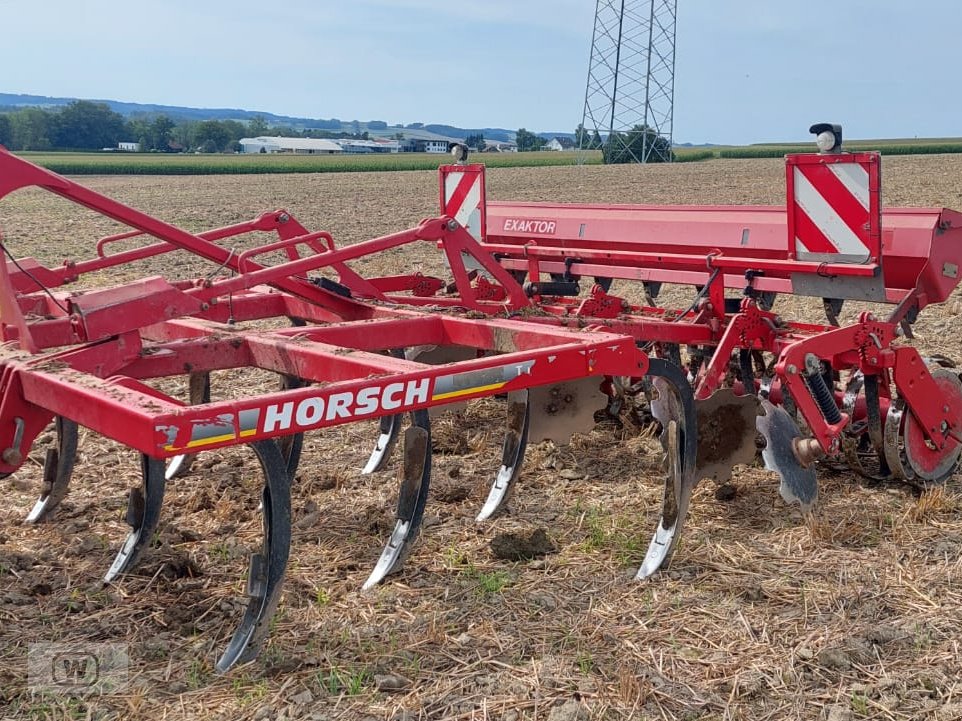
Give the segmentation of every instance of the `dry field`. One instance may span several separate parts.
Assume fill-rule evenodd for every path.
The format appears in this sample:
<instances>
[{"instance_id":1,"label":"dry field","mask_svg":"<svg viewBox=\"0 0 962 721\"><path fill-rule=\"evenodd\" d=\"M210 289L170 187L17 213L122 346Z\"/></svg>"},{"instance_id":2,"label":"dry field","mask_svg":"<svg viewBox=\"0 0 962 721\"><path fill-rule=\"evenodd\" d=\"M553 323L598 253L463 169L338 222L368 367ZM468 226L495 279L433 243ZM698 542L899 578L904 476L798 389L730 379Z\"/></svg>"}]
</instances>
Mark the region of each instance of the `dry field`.
<instances>
[{"instance_id":1,"label":"dry field","mask_svg":"<svg viewBox=\"0 0 962 721\"><path fill-rule=\"evenodd\" d=\"M24 469L0 484L0 719L504 719L949 719L962 718L962 515L962 489L957 475L944 488L920 496L902 484L871 485L846 472L820 471L821 502L808 521L778 498L776 478L757 467L740 470L734 500L717 501L709 484L698 488L682 543L670 569L645 584L631 581L661 509L661 453L642 429L600 426L564 447L534 446L508 513L486 526L473 521L500 458L500 403L492 400L472 404L461 418L443 417L435 423L435 468L423 536L401 573L370 593L359 591L392 525L395 473L358 475L376 434L369 423L308 435L294 491L294 539L284 598L267 646L257 661L218 677L211 667L239 619L249 552L259 540L258 488L251 455L237 449L203 455L193 474L170 483L159 539L134 573L106 589L99 582L125 533L126 488L137 483L136 454L90 433L82 435L73 491L49 523L30 528L21 523L37 494L44 446L38 443ZM435 212L436 180L432 171L289 176L91 177L84 184L195 232L284 206L311 229L328 228L342 245L402 229ZM778 160L717 160L669 167L574 167L495 169L488 174L489 195L494 199L667 203L775 204L783 201L783 168ZM27 687L27 644L38 642L125 643L130 655L129 683L116 694L87 698L33 695ZM25 192L0 203L3 238L14 253L59 262L115 228L40 192ZM962 155L886 158L883 196L887 204L962 207ZM924 311L916 327L919 346L962 360L958 299ZM498 532L545 530L555 550L542 559L514 564L494 558L489 543ZM362 272L438 268L430 248L357 268ZM272 379L214 375L214 394L220 397ZM145 269L184 275L210 272L203 264L166 258ZM779 313L818 318L812 305L781 298Z\"/></svg>"}]
</instances>

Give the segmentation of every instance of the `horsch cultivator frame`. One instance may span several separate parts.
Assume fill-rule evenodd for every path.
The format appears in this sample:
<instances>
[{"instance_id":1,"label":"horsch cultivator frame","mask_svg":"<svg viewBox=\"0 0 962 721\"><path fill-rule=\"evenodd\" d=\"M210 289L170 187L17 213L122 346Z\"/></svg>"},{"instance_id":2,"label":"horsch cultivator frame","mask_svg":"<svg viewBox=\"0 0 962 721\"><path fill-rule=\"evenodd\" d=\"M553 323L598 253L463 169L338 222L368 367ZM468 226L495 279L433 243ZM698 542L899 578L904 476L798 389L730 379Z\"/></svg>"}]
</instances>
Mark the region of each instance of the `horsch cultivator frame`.
<instances>
[{"instance_id":1,"label":"horsch cultivator frame","mask_svg":"<svg viewBox=\"0 0 962 721\"><path fill-rule=\"evenodd\" d=\"M460 163L441 167L441 214L408 230L338 249L328 232L309 232L284 210L198 235L185 232L0 150L0 197L25 187L40 187L128 226L131 231L99 240L93 257L52 268L7 249L0 270L0 474L16 473L38 435L53 421L57 439L47 452L40 498L27 520L47 519L68 491L80 424L140 452L142 483L130 492L126 519L132 529L104 580L111 583L138 561L158 525L166 483L204 450L249 444L263 471L264 546L250 559L247 611L217 666L222 671L256 656L280 597L291 537L291 484L305 431L378 418L381 430L365 472L384 467L399 439L402 458L395 527L366 586L397 570L416 538L428 495L431 462L430 409L489 395L507 399L503 459L478 520L500 511L516 483L527 443L546 438L561 442L592 425L596 410L646 405L661 426L666 472L663 512L637 577L648 577L667 561L679 537L694 486L704 478L727 481L734 465L754 459L756 428L765 438L764 463L780 475L782 495L808 509L817 499L817 460L845 461L861 474L924 485L941 482L954 471L962 448L962 385L946 359L925 358L903 340L922 307L944 301L956 286L962 255L962 214L940 209L881 210L879 155L840 152L840 130L816 125L812 130L837 139L818 154L787 157L787 207L669 207L486 202L483 166ZM212 263L213 272L200 280L176 281L154 276L112 287L70 292L65 286L87 274L170 252L189 252ZM349 266L350 261L423 240L444 252L452 278L437 278L415 273L365 279ZM210 400L211 371L254 367L279 374L279 390L225 401ZM823 299L825 324L795 323L773 311L775 296L788 293ZM657 307L663 283L693 287L691 303L681 311ZM885 319L864 311L847 326L837 322L844 301L890 304ZM178 376L189 378L189 403L161 392L149 381ZM642 282L647 301L635 305L612 293L614 280ZM239 253L228 248L238 237L272 233L270 241ZM112 253L112 243L143 237L147 244ZM290 319L282 328L259 320Z\"/></svg>"}]
</instances>

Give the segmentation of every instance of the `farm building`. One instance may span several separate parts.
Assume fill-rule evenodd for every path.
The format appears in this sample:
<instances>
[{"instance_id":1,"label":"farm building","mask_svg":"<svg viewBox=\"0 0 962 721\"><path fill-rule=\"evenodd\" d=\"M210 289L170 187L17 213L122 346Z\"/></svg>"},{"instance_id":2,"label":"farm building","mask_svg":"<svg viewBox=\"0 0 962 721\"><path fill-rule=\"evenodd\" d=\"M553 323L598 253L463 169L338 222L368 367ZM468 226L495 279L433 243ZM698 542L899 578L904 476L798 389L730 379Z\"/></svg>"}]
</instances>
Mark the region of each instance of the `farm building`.
<instances>
[{"instance_id":1,"label":"farm building","mask_svg":"<svg viewBox=\"0 0 962 721\"><path fill-rule=\"evenodd\" d=\"M506 141L494 141L485 139L485 143L484 152L517 152L517 143Z\"/></svg>"},{"instance_id":2,"label":"farm building","mask_svg":"<svg viewBox=\"0 0 962 721\"><path fill-rule=\"evenodd\" d=\"M131 152L138 152L140 149L140 144L137 142L128 142L122 141L118 143L118 150L122 151Z\"/></svg>"},{"instance_id":3,"label":"farm building","mask_svg":"<svg viewBox=\"0 0 962 721\"><path fill-rule=\"evenodd\" d=\"M342 139L335 139L332 141L340 146L345 153L356 153L360 154L369 153L395 153L399 152L399 144L397 140L380 139L368 140Z\"/></svg>"},{"instance_id":4,"label":"farm building","mask_svg":"<svg viewBox=\"0 0 962 721\"><path fill-rule=\"evenodd\" d=\"M262 136L254 138L244 138L239 141L243 153L281 153L304 154L337 154L343 152L343 148L334 141L323 139L277 137Z\"/></svg>"},{"instance_id":5,"label":"farm building","mask_svg":"<svg viewBox=\"0 0 962 721\"><path fill-rule=\"evenodd\" d=\"M563 137L555 137L546 143L544 147L547 150L557 151L570 150L574 149L575 146L574 141L569 138Z\"/></svg>"}]
</instances>

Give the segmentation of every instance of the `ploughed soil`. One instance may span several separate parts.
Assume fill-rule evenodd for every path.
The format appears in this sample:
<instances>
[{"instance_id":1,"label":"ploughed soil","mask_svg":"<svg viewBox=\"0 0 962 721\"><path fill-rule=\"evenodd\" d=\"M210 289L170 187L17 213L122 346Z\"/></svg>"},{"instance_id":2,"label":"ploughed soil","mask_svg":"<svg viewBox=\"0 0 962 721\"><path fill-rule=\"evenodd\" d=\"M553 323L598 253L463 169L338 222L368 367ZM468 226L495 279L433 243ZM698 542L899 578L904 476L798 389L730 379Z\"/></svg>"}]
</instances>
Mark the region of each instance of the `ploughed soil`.
<instances>
[{"instance_id":1,"label":"ploughed soil","mask_svg":"<svg viewBox=\"0 0 962 721\"><path fill-rule=\"evenodd\" d=\"M819 466L820 496L814 515L806 518L779 498L776 478L757 464L735 469L732 492L716 495L713 483L700 485L671 567L645 583L632 580L659 516L663 491L662 451L650 428L625 419L600 423L563 445L533 444L506 514L483 525L474 521L501 458L505 402L490 398L434 419L432 493L421 538L401 572L370 592L360 590L393 526L398 457L388 471L359 475L377 434L370 421L308 434L293 489L294 537L284 596L260 658L221 677L212 667L242 614L249 555L260 544L259 475L254 455L242 447L199 455L190 474L170 483L159 533L135 572L106 587L100 581L124 537L127 489L139 483L139 460L132 450L83 430L72 491L47 524L22 523L39 491L42 463L53 433L42 434L22 469L0 483L0 718L31 719L636 719L962 719L962 489L956 474L943 487L922 494L903 484L869 482L836 465ZM328 229L341 246L403 229L436 212L436 177L430 171L276 176L84 178L84 185L191 231L209 230L283 206L310 229ZM494 169L487 176L490 199L617 203L780 204L785 198L781 160L717 160L672 166ZM0 226L10 252L52 264L92 256L95 240L120 228L48 193L30 190L0 202ZM26 659L32 644L48 642L101 654L104 644L116 644L130 656L125 682L104 695L73 696L32 686ZM962 207L962 155L885 158L883 195L886 205ZM958 293L947 302L924 309L915 327L918 347L962 361ZM354 264L361 275L444 271L435 247L428 244ZM209 276L216 267L172 254L83 281L103 285L157 272L176 277ZM219 399L274 389L276 376L247 371L213 374L213 397ZM821 322L821 303L780 297L774 309L788 319ZM683 308L691 301L691 289L669 289L660 300ZM186 380L175 378L160 386L186 400ZM638 290L616 282L613 291L640 301ZM847 303L843 321L869 306Z\"/></svg>"}]
</instances>

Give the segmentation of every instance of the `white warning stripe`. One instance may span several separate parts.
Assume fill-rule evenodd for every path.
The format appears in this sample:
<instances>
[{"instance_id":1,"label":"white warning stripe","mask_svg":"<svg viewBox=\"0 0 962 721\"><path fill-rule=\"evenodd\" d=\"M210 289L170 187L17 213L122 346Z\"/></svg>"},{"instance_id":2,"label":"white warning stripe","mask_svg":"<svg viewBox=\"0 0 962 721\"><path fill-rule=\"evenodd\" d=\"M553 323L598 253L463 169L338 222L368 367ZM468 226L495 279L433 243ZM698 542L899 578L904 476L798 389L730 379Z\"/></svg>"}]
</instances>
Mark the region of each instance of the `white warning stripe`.
<instances>
[{"instance_id":1,"label":"white warning stripe","mask_svg":"<svg viewBox=\"0 0 962 721\"><path fill-rule=\"evenodd\" d=\"M836 211L818 192L810 182L801 172L799 168L794 167L794 186L795 202L838 250L842 254L868 257L870 253L869 249L849 227Z\"/></svg>"},{"instance_id":2,"label":"white warning stripe","mask_svg":"<svg viewBox=\"0 0 962 721\"><path fill-rule=\"evenodd\" d=\"M480 203L481 195L481 189L480 176L478 176L473 183L461 207L454 217L457 222L466 227L469 225L469 219L472 214L476 212Z\"/></svg>"},{"instance_id":3,"label":"white warning stripe","mask_svg":"<svg viewBox=\"0 0 962 721\"><path fill-rule=\"evenodd\" d=\"M827 166L831 171L866 210L869 210L869 175L867 170L861 165L857 163L835 163Z\"/></svg>"},{"instance_id":4,"label":"white warning stripe","mask_svg":"<svg viewBox=\"0 0 962 721\"><path fill-rule=\"evenodd\" d=\"M468 227L470 217L478 208L481 198L481 188L480 175L476 174L470 188L462 203L453 216L456 221L463 226ZM464 175L464 172L453 172L445 175L445 206L449 204ZM449 214L452 209L448 208Z\"/></svg>"},{"instance_id":5,"label":"white warning stripe","mask_svg":"<svg viewBox=\"0 0 962 721\"><path fill-rule=\"evenodd\" d=\"M450 201L453 194L457 188L464 174L463 172L449 172L444 176L445 186L445 206L447 206Z\"/></svg>"}]
</instances>

